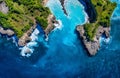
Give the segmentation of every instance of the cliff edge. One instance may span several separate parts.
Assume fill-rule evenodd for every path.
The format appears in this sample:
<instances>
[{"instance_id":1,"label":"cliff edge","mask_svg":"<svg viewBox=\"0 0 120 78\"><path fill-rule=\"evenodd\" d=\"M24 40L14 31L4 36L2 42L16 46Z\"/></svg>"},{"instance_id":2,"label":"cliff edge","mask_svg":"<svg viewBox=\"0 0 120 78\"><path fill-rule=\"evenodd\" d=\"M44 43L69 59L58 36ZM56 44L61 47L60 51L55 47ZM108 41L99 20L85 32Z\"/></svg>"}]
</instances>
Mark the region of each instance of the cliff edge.
<instances>
[{"instance_id":1,"label":"cliff edge","mask_svg":"<svg viewBox=\"0 0 120 78\"><path fill-rule=\"evenodd\" d=\"M89 19L88 17L88 22L81 26L79 24L79 27L78 25L76 29L79 34L79 35L82 40L83 44L90 55L92 56L96 54L100 47L100 43L99 41L101 36L104 35L105 35L106 38L109 38L110 36L110 23L111 19L110 21L113 12L116 6L116 3L113 3L108 0L104 1L105 0L79 0L79 1L85 8L86 14L87 12Z\"/></svg>"},{"instance_id":2,"label":"cliff edge","mask_svg":"<svg viewBox=\"0 0 120 78\"><path fill-rule=\"evenodd\" d=\"M110 28L108 27L99 26L94 37L92 41L90 39L89 41L86 35L85 36L85 31L84 27L79 25L78 27L77 25L77 32L78 32L81 39L85 47L85 48L89 54L91 56L95 55L99 49L100 47L100 45L99 40L102 35L105 35L106 38L109 38L110 36L109 31L110 33Z\"/></svg>"},{"instance_id":3,"label":"cliff edge","mask_svg":"<svg viewBox=\"0 0 120 78\"><path fill-rule=\"evenodd\" d=\"M0 3L0 32L2 35L6 35L11 37L11 36L15 35L19 38L18 43L19 46L24 46L33 39L30 38L30 36L35 29L38 23L44 31L46 36L52 31L55 26L54 25L55 23L59 24L58 23L55 17L50 11L48 7L45 7L45 3L46 4L48 0L44 0L38 1L40 0L28 1L29 2L18 0L17 1L11 0L1 0ZM33 4L34 3L36 4Z\"/></svg>"}]
</instances>

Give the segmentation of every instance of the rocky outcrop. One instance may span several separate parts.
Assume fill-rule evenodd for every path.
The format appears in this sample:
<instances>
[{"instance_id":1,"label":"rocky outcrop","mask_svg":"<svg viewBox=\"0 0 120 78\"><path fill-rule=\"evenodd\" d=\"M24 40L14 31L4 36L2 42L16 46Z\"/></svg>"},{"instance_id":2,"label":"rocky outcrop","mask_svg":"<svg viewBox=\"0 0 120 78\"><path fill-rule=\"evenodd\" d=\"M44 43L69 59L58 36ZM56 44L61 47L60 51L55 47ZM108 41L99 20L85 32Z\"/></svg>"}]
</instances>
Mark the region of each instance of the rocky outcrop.
<instances>
[{"instance_id":1,"label":"rocky outcrop","mask_svg":"<svg viewBox=\"0 0 120 78\"><path fill-rule=\"evenodd\" d=\"M53 14L49 15L47 19L48 21L48 25L46 29L44 30L46 35L47 35L55 28L54 24L58 24L58 22Z\"/></svg>"},{"instance_id":2,"label":"rocky outcrop","mask_svg":"<svg viewBox=\"0 0 120 78\"><path fill-rule=\"evenodd\" d=\"M9 10L9 8L7 7L5 2L4 1L0 3L0 12L5 13L3 14L7 14Z\"/></svg>"},{"instance_id":3,"label":"rocky outcrop","mask_svg":"<svg viewBox=\"0 0 120 78\"><path fill-rule=\"evenodd\" d=\"M35 18L27 17L33 20L34 24L27 32L23 34L23 36L19 38L18 43L19 46L24 46L33 39L30 38L30 36L35 29L37 25ZM52 13L51 15L49 15L47 19L48 21L48 25L46 29L44 30L45 32L46 37L50 32L51 31L54 29L54 23L58 23L56 20L56 19ZM0 32L2 35L13 36L15 34L13 30L9 29L5 29L1 27L3 26L0 26ZM7 13L9 9L8 8L6 5L6 4L3 0L0 4L0 11L5 14ZM49 0L43 0L43 5L45 5L48 1Z\"/></svg>"},{"instance_id":4,"label":"rocky outcrop","mask_svg":"<svg viewBox=\"0 0 120 78\"><path fill-rule=\"evenodd\" d=\"M78 32L81 39L86 49L90 56L91 55L92 56L96 54L100 47L100 45L99 41L100 37L104 34L107 39L110 35L109 32L110 32L110 28L108 27L99 26L94 37L93 41L90 41L88 40L86 34L85 36L85 32L84 27L79 25L78 27L77 25L77 32Z\"/></svg>"},{"instance_id":5,"label":"rocky outcrop","mask_svg":"<svg viewBox=\"0 0 120 78\"><path fill-rule=\"evenodd\" d=\"M91 0L78 0L84 7L85 10L89 18L90 19L88 19L90 23L95 22L97 17L97 14L95 9L91 2Z\"/></svg>"},{"instance_id":6,"label":"rocky outcrop","mask_svg":"<svg viewBox=\"0 0 120 78\"><path fill-rule=\"evenodd\" d=\"M24 46L33 39L30 38L30 36L35 29L36 28L36 24L32 27L25 33L23 35L20 39L19 37L18 44L20 46Z\"/></svg>"},{"instance_id":7,"label":"rocky outcrop","mask_svg":"<svg viewBox=\"0 0 120 78\"><path fill-rule=\"evenodd\" d=\"M34 25L25 33L24 34L20 39L19 37L18 45L21 46L25 46L28 42L32 41L31 40L30 36L35 29L37 25L36 22L37 21L33 19L34 23ZM58 21L56 21L56 19L54 15L52 14L50 14L47 19L48 21L48 25L44 31L45 32L45 36L46 36L53 30L55 26L54 25L56 22L58 25ZM43 0L44 6L46 4L48 0Z\"/></svg>"},{"instance_id":8,"label":"rocky outcrop","mask_svg":"<svg viewBox=\"0 0 120 78\"><path fill-rule=\"evenodd\" d=\"M65 0L59 0L61 4L63 10L66 15L68 15L67 11L66 10L64 4L65 6Z\"/></svg>"},{"instance_id":9,"label":"rocky outcrop","mask_svg":"<svg viewBox=\"0 0 120 78\"><path fill-rule=\"evenodd\" d=\"M15 33L10 29L5 29L1 27L3 26L0 26L0 32L2 35L6 35L10 37L14 35Z\"/></svg>"}]
</instances>

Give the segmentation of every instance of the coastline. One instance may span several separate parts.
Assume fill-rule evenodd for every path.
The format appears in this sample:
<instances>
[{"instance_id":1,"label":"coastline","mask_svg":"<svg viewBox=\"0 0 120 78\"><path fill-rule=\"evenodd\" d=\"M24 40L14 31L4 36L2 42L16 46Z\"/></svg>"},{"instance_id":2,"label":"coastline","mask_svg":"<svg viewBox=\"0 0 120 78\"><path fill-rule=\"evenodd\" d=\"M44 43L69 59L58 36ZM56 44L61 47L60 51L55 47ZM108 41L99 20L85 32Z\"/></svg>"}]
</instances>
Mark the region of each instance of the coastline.
<instances>
[{"instance_id":1,"label":"coastline","mask_svg":"<svg viewBox=\"0 0 120 78\"><path fill-rule=\"evenodd\" d=\"M87 20L86 23L82 25L78 25L76 28L77 33L78 31L78 36L79 36L86 50L90 56L94 56L99 50L101 46L100 43L100 37L104 35L106 40L107 39L110 37L110 24L108 25L103 24L105 25L99 25L95 23L99 22L100 19L96 20L99 16L96 16L96 15L95 12L96 14L98 10L95 9L97 8L94 8L91 2L92 1L85 0L83 1L79 0L79 2L85 7L84 11L85 9L87 16L88 14L88 19L86 16ZM91 30L86 30L86 29L91 27L92 29L96 26L94 26L95 24L98 25L94 30L94 31L90 29ZM87 33L91 31L92 31L92 33ZM90 8L89 5L91 6L91 9L88 8ZM91 39L91 37L88 36L90 36L93 35ZM95 16L94 15L92 14L95 14ZM97 18L93 18L95 17L96 17ZM109 20L111 19L106 19Z\"/></svg>"},{"instance_id":2,"label":"coastline","mask_svg":"<svg viewBox=\"0 0 120 78\"><path fill-rule=\"evenodd\" d=\"M87 36L85 34L85 30L83 26L78 25L76 29L80 38L81 38L81 40L85 48L90 56L94 56L96 54L100 47L100 43L99 40L102 35L106 36L105 37L105 38L109 38L110 36L110 27L107 27L99 26L95 35L93 41L88 40Z\"/></svg>"},{"instance_id":3,"label":"coastline","mask_svg":"<svg viewBox=\"0 0 120 78\"><path fill-rule=\"evenodd\" d=\"M24 33L22 37L18 38L17 42L18 41L17 43L19 48L20 47L24 47L25 46L32 40L30 36L31 36L33 32L36 28L37 24L36 20L33 18L31 18L34 23L34 25L28 30ZM51 14L47 17L48 25L43 31L44 31L44 34L47 38L47 36L54 28L55 27L54 24L58 24L58 22L53 14ZM2 35L6 35L10 37L13 37L11 36L16 35L14 31L11 29L4 29L1 25L0 27L0 32ZM5 12L6 14L9 10L10 9L6 6L5 2L2 2L0 5L1 6L3 7L0 7L0 11L4 13ZM45 8L46 3L47 5L48 0L43 0L43 3L42 3ZM26 49L24 53L31 53L31 50ZM3 10L4 9L6 10Z\"/></svg>"},{"instance_id":4,"label":"coastline","mask_svg":"<svg viewBox=\"0 0 120 78\"><path fill-rule=\"evenodd\" d=\"M32 27L25 33L24 34L19 40L18 43L19 46L24 46L33 39L30 38L30 36L35 29L37 25L36 20L34 20L35 25L32 26L34 27ZM48 22L48 26L45 28L44 33L45 31L45 36L46 36L53 30L55 26L54 27L54 23L58 23L54 15L52 14L50 14L47 18ZM45 6L47 4L48 0L43 0L43 5Z\"/></svg>"},{"instance_id":5,"label":"coastline","mask_svg":"<svg viewBox=\"0 0 120 78\"><path fill-rule=\"evenodd\" d=\"M28 57L32 55L30 54L32 54L34 50L29 48L28 45L32 47L33 46L37 46L37 44L37 43L33 41L31 36L33 35L31 34L35 35L35 31L36 32L39 32L37 33L36 34L38 35L40 32L40 30L35 27L37 27L37 23L36 25L33 26L35 26L34 29L28 37L30 38L29 42L26 43L26 42L25 41L26 44L24 46L21 51L21 55L24 56ZM59 24L59 22L58 22L53 14L50 14L47 18L48 22L48 26L43 30L45 37L46 38L48 38L49 33L55 28L55 25L53 24ZM43 0L43 5L45 6L47 4L48 0ZM36 45L32 45L31 43L35 43ZM26 38L25 36L24 38ZM26 33L25 32L25 34L26 34ZM24 40L24 39L23 38L23 40Z\"/></svg>"}]
</instances>

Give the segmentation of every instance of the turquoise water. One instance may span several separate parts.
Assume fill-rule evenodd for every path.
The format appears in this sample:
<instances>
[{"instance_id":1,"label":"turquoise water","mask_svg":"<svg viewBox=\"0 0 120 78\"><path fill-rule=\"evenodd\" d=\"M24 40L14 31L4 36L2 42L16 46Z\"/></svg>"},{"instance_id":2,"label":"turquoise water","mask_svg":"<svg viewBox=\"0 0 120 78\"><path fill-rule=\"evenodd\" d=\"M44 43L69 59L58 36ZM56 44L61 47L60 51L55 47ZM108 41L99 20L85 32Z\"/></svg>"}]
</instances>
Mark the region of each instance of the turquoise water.
<instances>
[{"instance_id":1,"label":"turquoise water","mask_svg":"<svg viewBox=\"0 0 120 78\"><path fill-rule=\"evenodd\" d=\"M47 5L58 20L60 20L62 24L61 28L57 28L53 31L50 33L48 41L44 40L43 34L38 34L36 40L32 41L38 45L29 46L35 50L31 56L32 57L23 57L20 55L20 51L12 41L11 39L9 40L4 37L0 37L0 78L119 78L120 76L120 60L120 39L119 35L120 31L120 17L119 19L120 13L120 7L119 3L118 6L114 11L111 23L111 39L109 43L103 43L98 53L93 57L89 57L86 52L81 43L79 38L76 33L75 29L78 24L82 24L85 23L85 19L86 15L84 11L84 7L76 0L67 0L66 4L66 8L69 15L67 16L63 14L62 8L58 0L49 0L48 4ZM116 0L111 0L114 1L118 1L117 4L120 1Z\"/></svg>"}]
</instances>

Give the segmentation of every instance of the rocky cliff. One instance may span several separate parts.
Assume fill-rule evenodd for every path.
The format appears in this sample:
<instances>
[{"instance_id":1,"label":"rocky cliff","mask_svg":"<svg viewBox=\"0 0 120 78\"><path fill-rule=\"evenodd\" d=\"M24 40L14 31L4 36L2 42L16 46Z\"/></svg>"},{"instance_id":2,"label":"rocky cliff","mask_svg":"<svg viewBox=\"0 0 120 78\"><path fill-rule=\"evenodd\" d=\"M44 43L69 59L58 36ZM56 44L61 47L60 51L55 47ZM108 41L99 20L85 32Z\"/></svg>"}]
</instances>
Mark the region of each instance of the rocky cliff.
<instances>
[{"instance_id":1,"label":"rocky cliff","mask_svg":"<svg viewBox=\"0 0 120 78\"><path fill-rule=\"evenodd\" d=\"M22 35L23 36L19 38L18 43L19 46L24 46L33 39L30 38L30 36L35 29L37 25L37 23L35 19L31 18L32 19L34 20L32 20L34 23L34 25ZM54 26L55 23L59 24L58 23L56 20L56 19L53 14L51 14L47 17L48 25L46 28L47 29L44 29L45 34L46 36L53 30ZM4 29L1 25L0 27L0 32L2 35L6 35L11 37L11 36L15 35L15 34L14 30L10 29ZM9 11L9 7L5 5L7 4L3 1L0 3L0 11L5 14L7 14ZM46 4L48 0L43 0L43 5L45 5Z\"/></svg>"},{"instance_id":2,"label":"rocky cliff","mask_svg":"<svg viewBox=\"0 0 120 78\"><path fill-rule=\"evenodd\" d=\"M99 41L101 36L104 35L106 36L104 37L108 38L110 35L110 21L112 14L112 13L114 10L116 6L116 3L112 3L108 0L104 1L105 0L78 0L84 7L85 10L88 16L88 20L87 20L88 22L81 26L79 26L81 25L77 26L76 30L78 31L80 38L81 38L84 45L86 49L90 55L95 55L99 49L100 47L100 41ZM109 5L109 9L108 7Z\"/></svg>"},{"instance_id":3,"label":"rocky cliff","mask_svg":"<svg viewBox=\"0 0 120 78\"><path fill-rule=\"evenodd\" d=\"M100 45L99 40L102 35L105 35L106 39L107 38L110 36L109 31L110 33L110 28L108 27L99 26L95 35L93 41L89 41L85 33L85 31L84 26L79 26L81 25L77 26L77 29L76 27L78 34L79 32L79 35L82 41L85 48L89 54L91 56L95 55L99 49L100 47Z\"/></svg>"}]
</instances>

